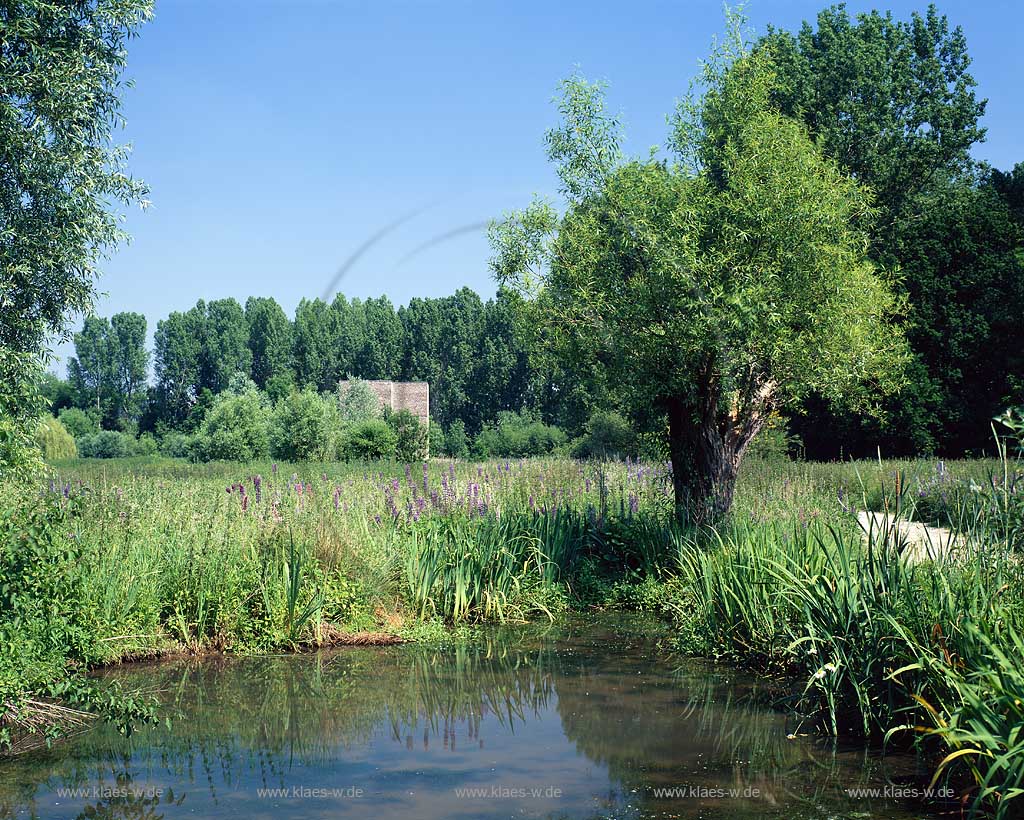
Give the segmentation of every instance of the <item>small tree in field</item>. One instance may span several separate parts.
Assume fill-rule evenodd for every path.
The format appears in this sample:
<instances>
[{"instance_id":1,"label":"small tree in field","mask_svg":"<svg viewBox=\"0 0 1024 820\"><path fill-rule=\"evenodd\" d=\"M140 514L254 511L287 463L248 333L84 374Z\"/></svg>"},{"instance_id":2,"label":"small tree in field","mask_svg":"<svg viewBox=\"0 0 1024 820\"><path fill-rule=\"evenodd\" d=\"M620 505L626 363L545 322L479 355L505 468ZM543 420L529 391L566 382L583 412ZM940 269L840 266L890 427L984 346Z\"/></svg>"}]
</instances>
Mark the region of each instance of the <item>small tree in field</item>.
<instances>
[{"instance_id":1,"label":"small tree in field","mask_svg":"<svg viewBox=\"0 0 1024 820\"><path fill-rule=\"evenodd\" d=\"M821 155L800 124L779 114L771 102L775 78L769 49L752 54L744 47L736 18L730 35L703 67L703 93L692 93L679 105L670 140L676 161L623 159L619 123L605 111L601 88L574 77L564 83L560 109L564 124L547 134L548 155L556 165L568 206L563 216L541 201L491 227L492 268L499 280L523 291L546 352L580 373L601 366L637 411L657 410L667 422L676 504L699 521L712 521L728 512L742 456L773 410L791 406L812 388L833 399L866 405L870 396L897 388L906 353L903 339L890 320L902 307L885 280L868 261L866 237L853 226L869 209L868 194Z\"/></svg>"}]
</instances>

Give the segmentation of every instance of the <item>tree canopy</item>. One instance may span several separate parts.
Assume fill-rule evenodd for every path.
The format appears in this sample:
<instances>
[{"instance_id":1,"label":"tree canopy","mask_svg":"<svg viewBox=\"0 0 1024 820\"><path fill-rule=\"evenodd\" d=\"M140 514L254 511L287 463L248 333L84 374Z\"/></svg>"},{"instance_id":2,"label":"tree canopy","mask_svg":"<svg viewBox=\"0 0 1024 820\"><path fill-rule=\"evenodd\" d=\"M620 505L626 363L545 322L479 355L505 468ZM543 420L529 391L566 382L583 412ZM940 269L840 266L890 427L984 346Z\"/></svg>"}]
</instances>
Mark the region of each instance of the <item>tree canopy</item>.
<instances>
[{"instance_id":1,"label":"tree canopy","mask_svg":"<svg viewBox=\"0 0 1024 820\"><path fill-rule=\"evenodd\" d=\"M127 173L125 149L112 144L113 131L118 123L127 41L151 14L151 0L85 0L73 3L18 0L0 4L0 469L18 459L16 452L31 442L38 404L33 397L34 371L49 335L64 335L69 318L91 307L98 261L125 238L111 205L144 202L146 187Z\"/></svg>"},{"instance_id":2,"label":"tree canopy","mask_svg":"<svg viewBox=\"0 0 1024 820\"><path fill-rule=\"evenodd\" d=\"M677 500L697 516L717 516L728 510L739 460L773 408L791 406L813 389L836 400L863 404L898 385L906 347L892 320L902 307L888 280L867 258L867 237L857 226L870 211L870 195L818 150L801 124L780 112L772 97L779 84L768 51L750 52L743 44L736 18L731 33L704 66L700 87L684 100L674 118L671 144L677 161L627 160L621 154L619 121L606 111L601 88L576 77L564 82L560 108L564 124L547 135L548 156L556 165L568 205L563 217L542 201L492 227L493 268L500 281L514 284L529 298L547 345L564 361L597 362L619 385L628 385L636 405L655 405L667 416Z\"/></svg>"}]
</instances>

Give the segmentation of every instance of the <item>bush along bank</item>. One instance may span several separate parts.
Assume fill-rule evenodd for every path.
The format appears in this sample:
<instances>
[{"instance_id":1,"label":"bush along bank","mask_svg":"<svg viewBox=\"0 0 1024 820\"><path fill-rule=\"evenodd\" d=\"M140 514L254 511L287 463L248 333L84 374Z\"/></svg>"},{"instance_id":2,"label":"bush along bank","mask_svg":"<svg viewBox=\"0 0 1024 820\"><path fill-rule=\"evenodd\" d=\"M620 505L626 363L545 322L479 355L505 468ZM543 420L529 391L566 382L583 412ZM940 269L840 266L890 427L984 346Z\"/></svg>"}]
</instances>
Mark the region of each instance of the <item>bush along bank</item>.
<instances>
[{"instance_id":1,"label":"bush along bank","mask_svg":"<svg viewBox=\"0 0 1024 820\"><path fill-rule=\"evenodd\" d=\"M122 691L116 684L101 685L82 674L89 664L107 659L110 652L89 609L89 593L81 543L67 527L74 515L74 505L45 499L6 506L0 512L0 753L34 746L85 725L93 714L100 713L126 733L137 724L156 720L155 701Z\"/></svg>"}]
</instances>

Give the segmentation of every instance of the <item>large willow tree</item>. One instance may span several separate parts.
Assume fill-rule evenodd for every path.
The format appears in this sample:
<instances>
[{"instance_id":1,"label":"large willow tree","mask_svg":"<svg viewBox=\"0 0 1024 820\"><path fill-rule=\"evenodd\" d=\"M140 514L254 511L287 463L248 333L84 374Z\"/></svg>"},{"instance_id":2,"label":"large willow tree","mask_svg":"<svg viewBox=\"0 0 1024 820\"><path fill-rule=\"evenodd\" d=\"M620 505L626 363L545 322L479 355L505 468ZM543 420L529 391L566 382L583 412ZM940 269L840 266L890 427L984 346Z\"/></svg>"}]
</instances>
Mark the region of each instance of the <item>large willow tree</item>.
<instances>
[{"instance_id":1,"label":"large willow tree","mask_svg":"<svg viewBox=\"0 0 1024 820\"><path fill-rule=\"evenodd\" d=\"M563 84L561 126L547 134L548 155L557 167L567 205L563 215L542 200L492 226L493 269L499 280L524 292L548 354L571 371L590 373L596 365L641 415L660 414L667 426L677 505L699 521L716 520L729 510L742 456L774 410L793 405L811 389L835 399L863 405L897 387L906 355L904 342L891 320L902 309L885 276L868 261L866 237L855 227L870 210L869 194L820 154L800 123L781 115L772 102L775 77L770 49L753 54L743 45L739 20L730 18L732 32L704 65L700 80L672 119L672 161L623 157L619 122L605 110L602 87L574 77Z\"/></svg>"},{"instance_id":2,"label":"large willow tree","mask_svg":"<svg viewBox=\"0 0 1024 820\"><path fill-rule=\"evenodd\" d=\"M146 188L127 174L125 150L111 141L119 121L127 42L151 13L152 0L5 0L0 3L0 475L27 461L38 404L33 384L48 337L66 337L70 318L91 309L98 261L125 239L113 206L144 200Z\"/></svg>"}]
</instances>

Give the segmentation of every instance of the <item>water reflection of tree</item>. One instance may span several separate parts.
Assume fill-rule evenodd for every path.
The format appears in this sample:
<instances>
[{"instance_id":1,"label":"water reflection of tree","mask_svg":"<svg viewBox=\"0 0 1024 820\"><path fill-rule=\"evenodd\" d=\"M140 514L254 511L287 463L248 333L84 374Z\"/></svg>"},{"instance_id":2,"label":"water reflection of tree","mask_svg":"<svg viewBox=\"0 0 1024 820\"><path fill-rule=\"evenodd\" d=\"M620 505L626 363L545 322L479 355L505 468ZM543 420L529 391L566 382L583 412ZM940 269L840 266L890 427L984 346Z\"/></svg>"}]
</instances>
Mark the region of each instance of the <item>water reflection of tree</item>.
<instances>
[{"instance_id":1,"label":"water reflection of tree","mask_svg":"<svg viewBox=\"0 0 1024 820\"><path fill-rule=\"evenodd\" d=\"M578 654L574 658L576 669L564 668L557 682L558 708L565 734L590 759L607 765L622 794L640 794L640 804L653 813L680 809L679 799L657 800L654 789L684 787L735 789L741 795L749 786L758 796L745 813L736 800L730 804L735 816L760 816L758 812L779 804L838 805L849 802L845 791L851 784L880 783L896 771L862 747L845 749L790 734L791 716L770 707L778 690L749 681L739 683L709 666L697 663L659 674L656 666L639 681L634 667L612 665ZM899 761L903 776L914 769L914 761L904 758ZM699 805L687 808L702 816ZM712 799L709 804L721 808L721 801Z\"/></svg>"},{"instance_id":2,"label":"water reflection of tree","mask_svg":"<svg viewBox=\"0 0 1024 820\"><path fill-rule=\"evenodd\" d=\"M854 779L845 760L818 755L807 743L787 741L784 718L758 704L755 692L745 692L704 668L673 672L652 654L645 640L623 643L622 633L567 628L549 639L534 628L493 634L490 639L445 652L415 647L351 648L322 654L236 659L211 658L114 671L157 690L174 717L170 727L155 728L124 740L110 727L99 727L65 747L16 759L0 768L0 817L33 807L39 786L89 787L110 782L136 784L139 788L168 782L196 784L215 800L234 788L283 788L293 765L337 765L338 752L382 736L409 746L420 743L454 749L456 725L473 742L486 742L488 725L513 729L556 707L564 733L581 754L609 768L611 796L636 792L642 805L652 806L651 786L754 784L770 797L792 800L786 786L809 784L801 798L814 797L812 784ZM161 818L167 794L156 800L141 796L94 801L89 817Z\"/></svg>"},{"instance_id":3,"label":"water reflection of tree","mask_svg":"<svg viewBox=\"0 0 1024 820\"><path fill-rule=\"evenodd\" d=\"M147 783L173 778L204 784L212 798L246 780L267 788L283 786L292 764L330 763L341 749L363 744L384 726L395 741L406 742L421 735L424 743L454 744L454 725L467 723L472 739L480 741L484 718L509 728L546 710L553 691L550 650L544 648L528 653L512 652L500 641L484 641L445 652L410 647L342 649L332 653L238 659L210 658L113 671L112 676L132 678L136 687L144 674L147 688L159 693L172 717L171 725L145 730L125 739L111 727L99 725L67 746L22 756L4 764L0 781L0 816L14 815L21 809L33 807L40 783L50 787L84 788L124 780L130 771ZM128 798L97 802L91 808L111 817L157 817L155 805Z\"/></svg>"}]
</instances>

